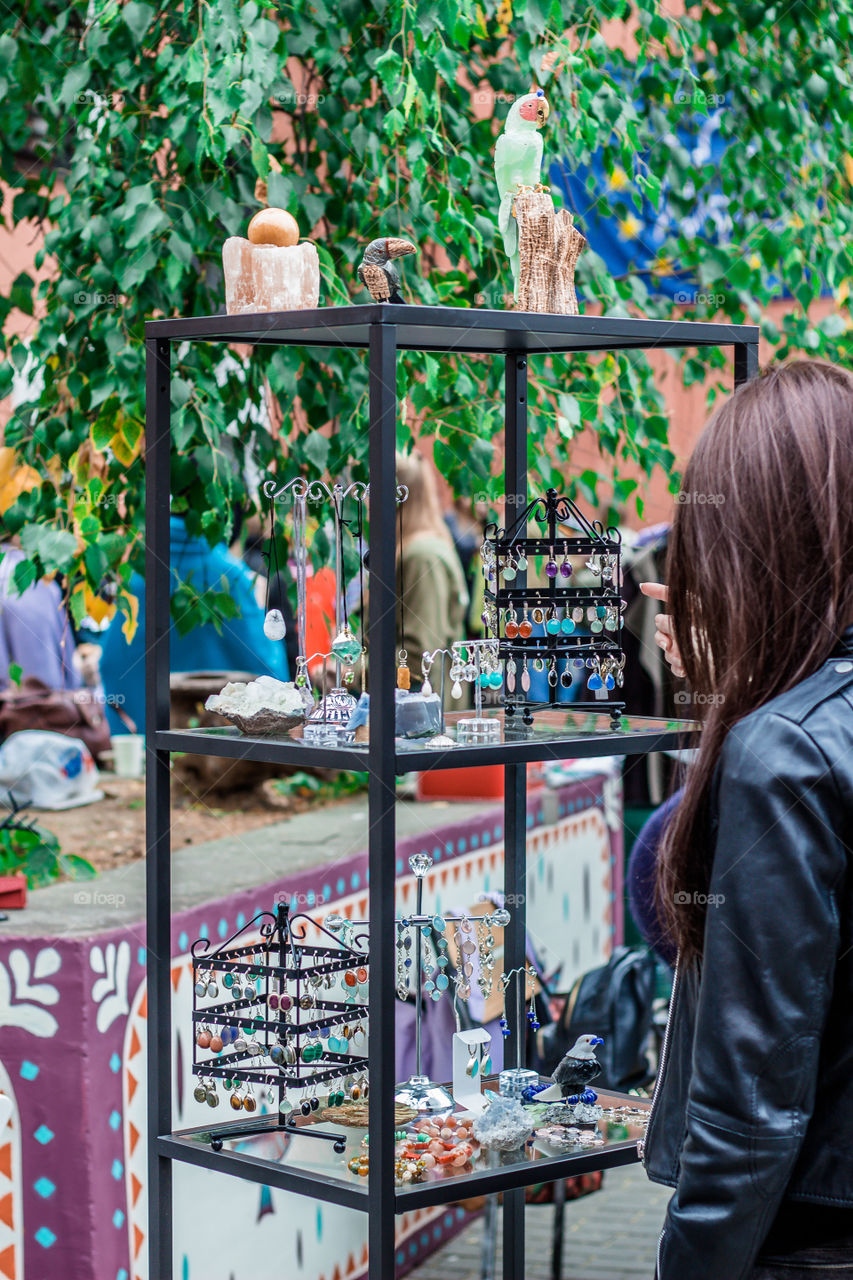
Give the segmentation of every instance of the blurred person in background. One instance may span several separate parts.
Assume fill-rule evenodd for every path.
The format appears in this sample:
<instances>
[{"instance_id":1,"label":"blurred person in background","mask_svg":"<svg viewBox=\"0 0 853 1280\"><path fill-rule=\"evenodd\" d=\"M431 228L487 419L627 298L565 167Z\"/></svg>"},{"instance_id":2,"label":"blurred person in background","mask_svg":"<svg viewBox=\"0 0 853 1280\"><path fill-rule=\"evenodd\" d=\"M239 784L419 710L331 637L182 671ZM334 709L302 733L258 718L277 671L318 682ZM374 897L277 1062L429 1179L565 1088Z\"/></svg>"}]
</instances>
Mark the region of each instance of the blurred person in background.
<instances>
[{"instance_id":1,"label":"blurred person in background","mask_svg":"<svg viewBox=\"0 0 853 1280\"><path fill-rule=\"evenodd\" d=\"M81 684L81 674L74 660L76 648L75 638L58 583L44 580L33 583L21 594L17 594L12 579L16 565L24 559L23 552L7 541L0 547L0 690L10 685L10 667L21 667L20 679L37 678L53 690L77 689Z\"/></svg>"},{"instance_id":2,"label":"blurred person in background","mask_svg":"<svg viewBox=\"0 0 853 1280\"><path fill-rule=\"evenodd\" d=\"M251 571L222 544L211 547L205 538L189 535L182 519L173 516L170 521L172 585L174 590L180 582L188 582L197 594L228 592L237 608L235 617L221 619L219 630L212 622L200 624L181 636L173 618L170 633L170 667L172 672L228 671L270 675L281 680L289 679L285 642L268 640L263 633L264 612L254 595L254 579ZM117 613L105 634L101 664L101 672L113 734L127 732L128 726L115 714L113 703L120 705L141 734L145 728L145 583L140 575L133 574L129 591L139 599L138 627L130 644L123 633L124 616Z\"/></svg>"},{"instance_id":3,"label":"blurred person in background","mask_svg":"<svg viewBox=\"0 0 853 1280\"><path fill-rule=\"evenodd\" d=\"M408 497L402 505L399 526L402 531L397 551L398 588L401 605L397 612L396 649L406 648L413 687L419 687L421 680L421 660L423 652L449 648L453 642L465 638L469 594L462 565L443 515L435 475L421 455L414 452L408 455L397 455L397 483L408 488ZM442 674L450 665L437 660L430 677L433 688L440 692ZM445 704L449 700L450 692L448 685L445 689Z\"/></svg>"}]
</instances>

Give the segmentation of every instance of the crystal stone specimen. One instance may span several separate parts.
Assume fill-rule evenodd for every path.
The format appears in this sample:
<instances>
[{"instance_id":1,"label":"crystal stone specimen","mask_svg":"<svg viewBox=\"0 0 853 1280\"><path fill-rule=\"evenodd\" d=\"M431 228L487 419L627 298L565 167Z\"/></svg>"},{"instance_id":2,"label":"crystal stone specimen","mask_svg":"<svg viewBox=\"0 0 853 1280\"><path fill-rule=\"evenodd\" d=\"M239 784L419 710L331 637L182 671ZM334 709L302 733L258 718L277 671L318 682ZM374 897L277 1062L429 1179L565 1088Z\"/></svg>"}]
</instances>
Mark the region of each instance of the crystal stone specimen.
<instances>
[{"instance_id":1,"label":"crystal stone specimen","mask_svg":"<svg viewBox=\"0 0 853 1280\"><path fill-rule=\"evenodd\" d=\"M318 306L320 280L319 259L316 247L310 241L291 246L255 244L242 237L229 237L223 244L223 262L227 314L236 314L311 309Z\"/></svg>"}]
</instances>

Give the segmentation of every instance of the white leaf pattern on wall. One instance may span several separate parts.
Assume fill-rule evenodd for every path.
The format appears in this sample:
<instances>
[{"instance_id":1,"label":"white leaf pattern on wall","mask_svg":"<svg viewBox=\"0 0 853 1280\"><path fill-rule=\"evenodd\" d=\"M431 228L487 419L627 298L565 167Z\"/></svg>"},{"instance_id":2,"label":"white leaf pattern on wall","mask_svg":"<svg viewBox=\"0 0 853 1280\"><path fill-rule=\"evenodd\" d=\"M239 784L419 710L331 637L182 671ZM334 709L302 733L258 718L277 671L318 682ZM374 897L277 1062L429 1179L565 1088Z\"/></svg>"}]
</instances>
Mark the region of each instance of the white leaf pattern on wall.
<instances>
[{"instance_id":1,"label":"white leaf pattern on wall","mask_svg":"<svg viewBox=\"0 0 853 1280\"><path fill-rule=\"evenodd\" d=\"M90 966L93 972L100 975L92 985L92 998L98 1006L96 1024L98 1031L105 1032L119 1016L129 1013L128 994L128 984L131 956L130 944L124 939L118 945L109 942L104 950L98 945L94 945L90 952Z\"/></svg>"},{"instance_id":2,"label":"white leaf pattern on wall","mask_svg":"<svg viewBox=\"0 0 853 1280\"><path fill-rule=\"evenodd\" d=\"M42 979L57 973L61 964L61 957L54 947L46 947L37 952L31 971L29 955L22 948L13 948L8 959L8 969L0 962L0 1026L16 1026L40 1038L48 1038L56 1034L58 1027L57 1019L43 1006L57 1004L60 994L54 984L41 981L31 982L31 978Z\"/></svg>"}]
</instances>

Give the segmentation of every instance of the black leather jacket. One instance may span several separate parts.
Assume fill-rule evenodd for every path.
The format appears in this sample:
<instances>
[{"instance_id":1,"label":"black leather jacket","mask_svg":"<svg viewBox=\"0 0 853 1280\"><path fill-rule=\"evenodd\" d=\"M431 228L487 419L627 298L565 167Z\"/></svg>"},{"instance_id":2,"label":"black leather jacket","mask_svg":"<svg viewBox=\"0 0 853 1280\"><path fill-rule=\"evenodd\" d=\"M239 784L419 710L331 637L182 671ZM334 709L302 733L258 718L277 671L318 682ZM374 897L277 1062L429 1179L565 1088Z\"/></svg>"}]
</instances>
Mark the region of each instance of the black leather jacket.
<instances>
[{"instance_id":1,"label":"black leather jacket","mask_svg":"<svg viewBox=\"0 0 853 1280\"><path fill-rule=\"evenodd\" d=\"M711 810L716 837L701 973L677 970L659 1079L642 1154L650 1179L675 1187L658 1248L658 1280L746 1280L774 1218L792 1201L853 1208L853 646L851 627L831 658L816 673L740 721L728 735L713 786Z\"/></svg>"}]
</instances>

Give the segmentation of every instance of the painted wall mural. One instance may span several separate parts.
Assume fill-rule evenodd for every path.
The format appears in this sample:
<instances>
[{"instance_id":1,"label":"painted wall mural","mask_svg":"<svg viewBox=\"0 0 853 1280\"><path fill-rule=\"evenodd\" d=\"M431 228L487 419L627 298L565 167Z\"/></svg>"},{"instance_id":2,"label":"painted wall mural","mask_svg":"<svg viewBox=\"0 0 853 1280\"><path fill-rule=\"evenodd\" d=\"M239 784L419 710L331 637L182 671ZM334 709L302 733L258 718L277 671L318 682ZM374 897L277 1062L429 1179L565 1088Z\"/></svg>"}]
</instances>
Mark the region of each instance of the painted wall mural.
<instances>
[{"instance_id":1,"label":"painted wall mural","mask_svg":"<svg viewBox=\"0 0 853 1280\"><path fill-rule=\"evenodd\" d=\"M148 1275L145 1110L147 1010L141 925L86 938L0 938L0 1090L11 1099L11 1121L0 1130L0 1280L158 1280ZM366 1268L366 1220L362 1214L176 1163L174 1167L176 1274L183 1280L281 1280L359 1280ZM545 824L542 794L530 796L528 906L532 941L549 969L563 963L563 984L604 959L621 936L622 858L618 781L597 776L569 784L548 801L557 806L557 820ZM190 947L197 936L221 942L270 905L278 892L297 894L304 910L361 917L367 911L367 858L362 852L330 867L320 867L184 911L173 919L173 1003L174 1126L182 1129L206 1123L210 1111L192 1097L190 1026L192 995ZM427 849L436 863L426 879L426 900L438 909L471 903L502 884L503 810L493 809L460 824L450 808L447 826L432 835ZM405 1215L398 1220L398 1267L401 1273L466 1223L467 1212L455 1205ZM413 892L406 859L424 843L412 838L399 843L397 854L398 892L402 908Z\"/></svg>"}]
</instances>

